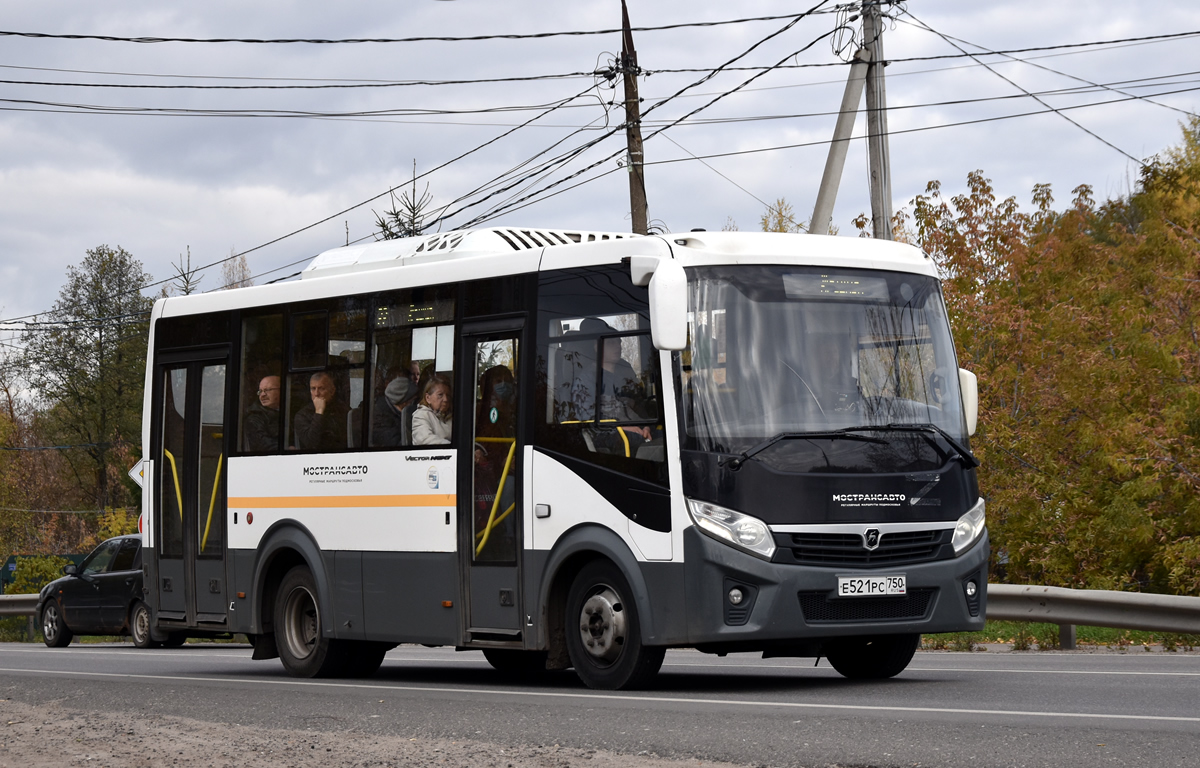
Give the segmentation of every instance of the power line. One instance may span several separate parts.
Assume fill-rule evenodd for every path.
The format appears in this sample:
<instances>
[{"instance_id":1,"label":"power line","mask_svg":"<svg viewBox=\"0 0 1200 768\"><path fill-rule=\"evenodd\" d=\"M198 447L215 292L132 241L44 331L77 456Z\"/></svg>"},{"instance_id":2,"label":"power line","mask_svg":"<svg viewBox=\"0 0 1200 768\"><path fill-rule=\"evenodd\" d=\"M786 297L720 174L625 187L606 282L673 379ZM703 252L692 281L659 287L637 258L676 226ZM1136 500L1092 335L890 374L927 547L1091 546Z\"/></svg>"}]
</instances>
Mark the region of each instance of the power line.
<instances>
[{"instance_id":1,"label":"power line","mask_svg":"<svg viewBox=\"0 0 1200 768\"><path fill-rule=\"evenodd\" d=\"M603 35L623 32L621 28L608 29L464 36L420 36L404 38L354 38L332 39L310 38L198 38L138 36L134 37L78 34L57 34L37 32L5 31L0 30L0 36L6 36L38 39L85 40L147 44L179 42L178 43L298 44L332 45L337 44L379 44L433 42L466 42L496 40L522 40ZM792 18L795 14L786 14L704 22L693 22L632 28L637 32L651 32L690 28L714 27L762 21L769 21Z\"/></svg>"},{"instance_id":2,"label":"power line","mask_svg":"<svg viewBox=\"0 0 1200 768\"><path fill-rule=\"evenodd\" d=\"M572 72L556 74L451 80L422 80L367 83L361 82L299 85L178 85L64 82L17 80L0 80L0 84L55 87L121 89L169 90L321 90L376 89L421 86L467 85L519 82L550 81L595 76L595 72Z\"/></svg>"},{"instance_id":3,"label":"power line","mask_svg":"<svg viewBox=\"0 0 1200 768\"><path fill-rule=\"evenodd\" d=\"M1010 78L997 71L991 66L983 62L978 62L998 77L1024 93L1073 125L1141 166L1145 165L1144 161L1132 155L1060 111L1023 87ZM976 55L968 53L958 43L930 27L906 9L904 11L915 21L927 30L941 38L959 51L978 61Z\"/></svg>"}]
</instances>

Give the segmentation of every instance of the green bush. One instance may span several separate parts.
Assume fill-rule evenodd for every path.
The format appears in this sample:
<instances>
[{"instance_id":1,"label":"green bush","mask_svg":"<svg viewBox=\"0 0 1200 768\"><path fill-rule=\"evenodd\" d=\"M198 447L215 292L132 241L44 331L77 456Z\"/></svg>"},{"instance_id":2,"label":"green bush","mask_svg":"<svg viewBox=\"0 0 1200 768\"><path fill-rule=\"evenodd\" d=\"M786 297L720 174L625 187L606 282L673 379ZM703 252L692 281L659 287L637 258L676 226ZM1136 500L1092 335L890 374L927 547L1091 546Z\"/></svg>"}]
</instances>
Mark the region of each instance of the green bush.
<instances>
[{"instance_id":1,"label":"green bush","mask_svg":"<svg viewBox=\"0 0 1200 768\"><path fill-rule=\"evenodd\" d=\"M35 557L23 557L17 560L16 567L13 580L7 588L7 594L37 594L44 585L64 575L62 569L70 561L65 558L54 556L37 556Z\"/></svg>"}]
</instances>

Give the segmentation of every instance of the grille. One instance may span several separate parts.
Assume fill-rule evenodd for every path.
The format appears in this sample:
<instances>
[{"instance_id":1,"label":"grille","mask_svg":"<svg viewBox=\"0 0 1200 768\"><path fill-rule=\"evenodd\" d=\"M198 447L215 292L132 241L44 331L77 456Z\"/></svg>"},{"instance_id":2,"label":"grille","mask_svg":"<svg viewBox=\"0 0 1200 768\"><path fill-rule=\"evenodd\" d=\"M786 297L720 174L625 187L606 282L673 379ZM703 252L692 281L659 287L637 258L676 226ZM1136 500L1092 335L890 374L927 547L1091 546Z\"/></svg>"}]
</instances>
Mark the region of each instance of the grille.
<instances>
[{"instance_id":1,"label":"grille","mask_svg":"<svg viewBox=\"0 0 1200 768\"><path fill-rule=\"evenodd\" d=\"M900 597L879 597L830 599L827 592L802 592L798 594L803 615L806 623L906 620L923 619L927 614L937 590L933 588L917 588L909 591L907 595Z\"/></svg>"},{"instance_id":2,"label":"grille","mask_svg":"<svg viewBox=\"0 0 1200 768\"><path fill-rule=\"evenodd\" d=\"M791 533L789 543L795 562L802 564L827 566L876 567L918 563L938 559L940 547L949 541L951 530L936 530L884 533L880 538L880 546L874 550L864 549L862 536L858 534L828 533Z\"/></svg>"}]
</instances>

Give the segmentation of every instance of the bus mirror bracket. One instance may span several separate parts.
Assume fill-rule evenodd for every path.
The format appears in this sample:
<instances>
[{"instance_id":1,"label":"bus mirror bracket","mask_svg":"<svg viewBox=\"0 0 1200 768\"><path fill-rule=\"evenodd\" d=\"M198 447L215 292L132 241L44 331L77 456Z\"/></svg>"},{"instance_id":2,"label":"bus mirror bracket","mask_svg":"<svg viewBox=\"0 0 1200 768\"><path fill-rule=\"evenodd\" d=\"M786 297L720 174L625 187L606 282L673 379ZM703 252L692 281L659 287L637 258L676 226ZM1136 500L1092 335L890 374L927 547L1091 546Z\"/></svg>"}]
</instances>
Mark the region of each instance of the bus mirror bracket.
<instances>
[{"instance_id":1,"label":"bus mirror bracket","mask_svg":"<svg viewBox=\"0 0 1200 768\"><path fill-rule=\"evenodd\" d=\"M972 437L976 431L978 416L978 387L976 375L968 370L960 368L958 372L960 388L962 395L967 434Z\"/></svg>"},{"instance_id":2,"label":"bus mirror bracket","mask_svg":"<svg viewBox=\"0 0 1200 768\"><path fill-rule=\"evenodd\" d=\"M675 351L684 349L687 344L687 278L683 266L675 259L652 256L633 256L630 260L631 280L638 286L649 286L649 304L652 342L657 349Z\"/></svg>"}]
</instances>

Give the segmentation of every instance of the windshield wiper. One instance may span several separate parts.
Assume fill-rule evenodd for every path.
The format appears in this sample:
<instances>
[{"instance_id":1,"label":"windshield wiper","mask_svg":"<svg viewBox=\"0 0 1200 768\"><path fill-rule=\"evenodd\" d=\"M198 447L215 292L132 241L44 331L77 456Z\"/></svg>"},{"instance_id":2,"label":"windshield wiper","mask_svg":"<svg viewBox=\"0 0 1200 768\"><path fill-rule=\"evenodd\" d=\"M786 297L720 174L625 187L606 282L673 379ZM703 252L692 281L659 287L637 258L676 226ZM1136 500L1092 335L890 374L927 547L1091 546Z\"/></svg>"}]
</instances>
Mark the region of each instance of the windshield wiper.
<instances>
[{"instance_id":1,"label":"windshield wiper","mask_svg":"<svg viewBox=\"0 0 1200 768\"><path fill-rule=\"evenodd\" d=\"M864 428L859 427L846 429L827 431L795 432L782 432L750 448L733 458L722 462L718 462L719 467L728 466L732 469L736 470L746 461L762 451L783 440L796 439L842 439L882 444L887 444L887 441L881 438L860 435L855 432Z\"/></svg>"},{"instance_id":2,"label":"windshield wiper","mask_svg":"<svg viewBox=\"0 0 1200 768\"><path fill-rule=\"evenodd\" d=\"M846 429L856 431L867 430L913 432L920 433L936 446L936 441L929 437L929 433L935 433L941 436L950 446L954 451L950 458L957 459L963 462L968 469L980 466L980 462L963 444L942 428L932 423L892 423L888 425L851 427Z\"/></svg>"}]
</instances>

